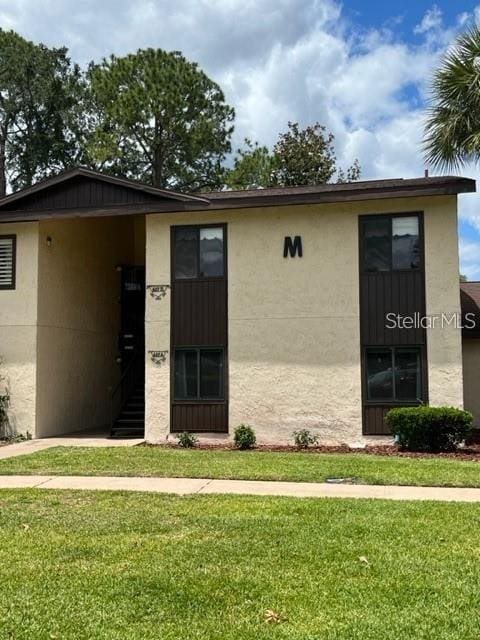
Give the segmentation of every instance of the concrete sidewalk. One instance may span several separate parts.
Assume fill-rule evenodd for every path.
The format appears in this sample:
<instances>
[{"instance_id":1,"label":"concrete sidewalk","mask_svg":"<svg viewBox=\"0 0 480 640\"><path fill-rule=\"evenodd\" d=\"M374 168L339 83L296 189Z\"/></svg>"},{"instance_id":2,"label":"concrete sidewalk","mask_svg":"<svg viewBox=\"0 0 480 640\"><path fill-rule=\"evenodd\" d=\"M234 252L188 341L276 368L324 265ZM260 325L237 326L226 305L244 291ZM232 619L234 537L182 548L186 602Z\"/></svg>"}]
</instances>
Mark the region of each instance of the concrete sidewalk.
<instances>
[{"instance_id":1,"label":"concrete sidewalk","mask_svg":"<svg viewBox=\"0 0 480 640\"><path fill-rule=\"evenodd\" d=\"M0 460L34 453L43 450L54 447L64 446L69 447L132 447L142 443L144 439L117 439L109 438L107 434L102 432L91 432L87 431L40 439L34 439L7 445L0 447Z\"/></svg>"},{"instance_id":2,"label":"concrete sidewalk","mask_svg":"<svg viewBox=\"0 0 480 640\"><path fill-rule=\"evenodd\" d=\"M352 498L402 500L419 500L469 502L480 502L480 488L456 488L362 485L343 485L323 483L227 480L180 478L69 476L0 476L0 489L11 488L65 489L84 490L129 491L136 491L182 495L203 494L234 494L241 495L331 498Z\"/></svg>"}]
</instances>

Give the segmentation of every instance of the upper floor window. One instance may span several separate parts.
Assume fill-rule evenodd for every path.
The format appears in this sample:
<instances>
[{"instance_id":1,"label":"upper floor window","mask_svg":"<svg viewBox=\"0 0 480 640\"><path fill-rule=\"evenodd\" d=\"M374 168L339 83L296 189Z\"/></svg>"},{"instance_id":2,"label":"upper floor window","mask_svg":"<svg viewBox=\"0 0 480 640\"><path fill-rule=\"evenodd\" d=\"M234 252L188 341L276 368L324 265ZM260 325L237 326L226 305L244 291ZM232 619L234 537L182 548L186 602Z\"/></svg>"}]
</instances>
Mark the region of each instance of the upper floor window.
<instances>
[{"instance_id":1,"label":"upper floor window","mask_svg":"<svg viewBox=\"0 0 480 640\"><path fill-rule=\"evenodd\" d=\"M15 289L16 253L16 236L12 235L0 235L0 290L8 290Z\"/></svg>"},{"instance_id":2,"label":"upper floor window","mask_svg":"<svg viewBox=\"0 0 480 640\"><path fill-rule=\"evenodd\" d=\"M373 216L362 220L363 264L364 271L372 272L398 270L408 270L420 268L421 261L420 248L419 219L418 215L406 215L404 216Z\"/></svg>"},{"instance_id":3,"label":"upper floor window","mask_svg":"<svg viewBox=\"0 0 480 640\"><path fill-rule=\"evenodd\" d=\"M188 279L218 277L223 277L224 273L224 227L178 227L174 229L174 273L175 279Z\"/></svg>"}]
</instances>

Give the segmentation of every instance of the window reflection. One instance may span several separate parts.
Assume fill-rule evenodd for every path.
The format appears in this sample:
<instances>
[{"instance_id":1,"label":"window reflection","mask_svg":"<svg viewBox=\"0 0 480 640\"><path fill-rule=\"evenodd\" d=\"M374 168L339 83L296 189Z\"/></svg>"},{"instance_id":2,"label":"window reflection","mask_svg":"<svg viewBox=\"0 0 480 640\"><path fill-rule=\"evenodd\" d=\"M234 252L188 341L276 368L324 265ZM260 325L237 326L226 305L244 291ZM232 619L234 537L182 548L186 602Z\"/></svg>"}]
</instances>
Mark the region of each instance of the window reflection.
<instances>
[{"instance_id":1,"label":"window reflection","mask_svg":"<svg viewBox=\"0 0 480 640\"><path fill-rule=\"evenodd\" d=\"M175 230L174 259L174 265L175 277L178 279L192 278L197 277L197 231L192 228L179 228Z\"/></svg>"},{"instance_id":2,"label":"window reflection","mask_svg":"<svg viewBox=\"0 0 480 640\"><path fill-rule=\"evenodd\" d=\"M414 269L419 268L420 264L419 237L419 232L418 217L414 216L410 217L405 217L396 217L392 219L392 265L393 269Z\"/></svg>"},{"instance_id":3,"label":"window reflection","mask_svg":"<svg viewBox=\"0 0 480 640\"><path fill-rule=\"evenodd\" d=\"M221 350L204 350L200 352L200 397L210 399L218 399L222 397L222 381L223 355Z\"/></svg>"},{"instance_id":4,"label":"window reflection","mask_svg":"<svg viewBox=\"0 0 480 640\"><path fill-rule=\"evenodd\" d=\"M364 267L366 271L384 271L390 269L390 254L391 250L390 233L390 220L383 218L378 218L365 221L363 226L364 236L363 240L364 244Z\"/></svg>"},{"instance_id":5,"label":"window reflection","mask_svg":"<svg viewBox=\"0 0 480 640\"><path fill-rule=\"evenodd\" d=\"M223 275L223 228L204 228L200 230L200 276L207 277L219 277Z\"/></svg>"},{"instance_id":6,"label":"window reflection","mask_svg":"<svg viewBox=\"0 0 480 640\"><path fill-rule=\"evenodd\" d=\"M369 400L388 401L398 400L415 402L422 399L421 368L421 352L419 348L395 347L391 348L367 348L366 356L367 396Z\"/></svg>"},{"instance_id":7,"label":"window reflection","mask_svg":"<svg viewBox=\"0 0 480 640\"><path fill-rule=\"evenodd\" d=\"M175 400L199 401L204 400L222 400L224 396L223 390L224 386L223 370L224 366L224 353L222 349L202 348L193 348L189 349L176 349L174 357L174 394Z\"/></svg>"},{"instance_id":8,"label":"window reflection","mask_svg":"<svg viewBox=\"0 0 480 640\"><path fill-rule=\"evenodd\" d=\"M392 355L390 349L386 350L369 350L367 353L367 390L369 399L393 399L393 386Z\"/></svg>"},{"instance_id":9,"label":"window reflection","mask_svg":"<svg viewBox=\"0 0 480 640\"><path fill-rule=\"evenodd\" d=\"M420 380L420 355L418 350L402 350L398 349L395 356L395 387L397 399L406 400L416 399L420 398L421 393Z\"/></svg>"},{"instance_id":10,"label":"window reflection","mask_svg":"<svg viewBox=\"0 0 480 640\"><path fill-rule=\"evenodd\" d=\"M175 353L175 360L174 364L175 368L174 379L174 394L176 398L184 400L197 399L197 352L194 350L177 350Z\"/></svg>"}]
</instances>

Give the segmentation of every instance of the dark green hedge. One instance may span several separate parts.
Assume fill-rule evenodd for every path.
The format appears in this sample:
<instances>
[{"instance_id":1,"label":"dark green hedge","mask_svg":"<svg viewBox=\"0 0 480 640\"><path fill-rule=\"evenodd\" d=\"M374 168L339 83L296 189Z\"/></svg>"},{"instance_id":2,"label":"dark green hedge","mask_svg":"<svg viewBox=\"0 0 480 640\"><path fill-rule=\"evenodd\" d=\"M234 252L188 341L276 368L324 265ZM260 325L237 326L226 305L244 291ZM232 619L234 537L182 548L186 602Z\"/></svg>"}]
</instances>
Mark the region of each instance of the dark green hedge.
<instances>
[{"instance_id":1,"label":"dark green hedge","mask_svg":"<svg viewBox=\"0 0 480 640\"><path fill-rule=\"evenodd\" d=\"M420 406L416 407L392 408L386 415L385 419L400 447L407 450L425 452L453 451L470 436L473 428L473 416L470 412L450 407L439 407Z\"/></svg>"}]
</instances>

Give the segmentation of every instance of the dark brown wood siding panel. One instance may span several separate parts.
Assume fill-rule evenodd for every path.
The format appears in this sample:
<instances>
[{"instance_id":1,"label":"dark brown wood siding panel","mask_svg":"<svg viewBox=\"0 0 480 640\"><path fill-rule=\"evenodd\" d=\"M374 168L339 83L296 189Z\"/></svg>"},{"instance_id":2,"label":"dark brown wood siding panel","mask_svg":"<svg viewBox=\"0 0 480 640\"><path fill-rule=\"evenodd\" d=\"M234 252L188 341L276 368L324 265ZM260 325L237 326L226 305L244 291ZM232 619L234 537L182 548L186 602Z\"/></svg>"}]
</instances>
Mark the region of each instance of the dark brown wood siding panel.
<instances>
[{"instance_id":1,"label":"dark brown wood siding panel","mask_svg":"<svg viewBox=\"0 0 480 640\"><path fill-rule=\"evenodd\" d=\"M225 346L227 339L227 323L226 290L227 284L226 280L211 280L201 281L186 281L173 283L173 299L172 346Z\"/></svg>"},{"instance_id":2,"label":"dark brown wood siding panel","mask_svg":"<svg viewBox=\"0 0 480 640\"><path fill-rule=\"evenodd\" d=\"M175 433L187 431L204 432L212 432L223 433L228 432L228 403L206 404L190 404L173 403L171 414L171 431Z\"/></svg>"},{"instance_id":3,"label":"dark brown wood siding panel","mask_svg":"<svg viewBox=\"0 0 480 640\"><path fill-rule=\"evenodd\" d=\"M98 207L112 205L129 205L143 203L158 203L162 199L156 196L151 196L141 191L95 179L79 176L67 182L59 184L27 196L17 203L11 203L9 210L15 211L19 207L23 211L33 210L37 211L74 209L86 207Z\"/></svg>"},{"instance_id":4,"label":"dark brown wood siding panel","mask_svg":"<svg viewBox=\"0 0 480 640\"><path fill-rule=\"evenodd\" d=\"M389 434L389 431L384 422L384 418L387 412L391 407L391 406L386 407L377 405L373 406L364 406L363 411L363 415L364 433L367 435L382 435Z\"/></svg>"},{"instance_id":5,"label":"dark brown wood siding panel","mask_svg":"<svg viewBox=\"0 0 480 640\"><path fill-rule=\"evenodd\" d=\"M363 408L363 431L364 435L391 435L391 431L386 423L384 419L387 412L391 409L399 405L389 404L391 405L367 404ZM414 403L402 403L401 407L410 406L419 406Z\"/></svg>"},{"instance_id":6,"label":"dark brown wood siding panel","mask_svg":"<svg viewBox=\"0 0 480 640\"><path fill-rule=\"evenodd\" d=\"M360 302L361 322L361 337L363 345L378 346L393 346L425 344L425 330L421 328L404 329L388 328L387 323L387 314L391 313L403 316L413 316L417 312L423 315L425 310L424 270L412 270L395 272L361 273L361 298Z\"/></svg>"}]
</instances>

